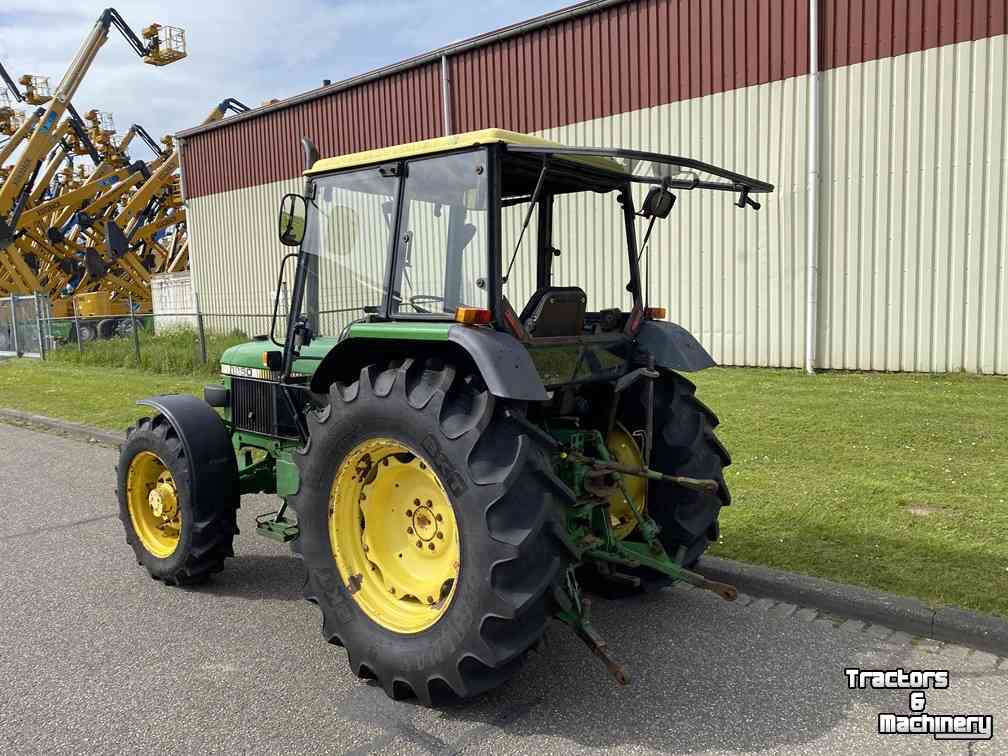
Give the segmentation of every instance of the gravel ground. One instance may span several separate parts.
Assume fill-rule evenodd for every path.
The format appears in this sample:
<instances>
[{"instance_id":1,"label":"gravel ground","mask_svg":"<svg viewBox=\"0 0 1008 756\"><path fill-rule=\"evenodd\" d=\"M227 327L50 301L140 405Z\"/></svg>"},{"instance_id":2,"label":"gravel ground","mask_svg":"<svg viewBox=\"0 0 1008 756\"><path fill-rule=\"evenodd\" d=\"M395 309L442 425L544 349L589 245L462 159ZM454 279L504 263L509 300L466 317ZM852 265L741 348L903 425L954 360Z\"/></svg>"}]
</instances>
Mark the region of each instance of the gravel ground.
<instances>
[{"instance_id":1,"label":"gravel ground","mask_svg":"<svg viewBox=\"0 0 1008 756\"><path fill-rule=\"evenodd\" d=\"M595 623L633 678L629 687L619 688L586 649L563 626L551 626L545 646L507 686L466 705L438 711L387 699L379 689L350 675L342 651L319 640L317 610L299 598L304 570L285 547L254 535L253 515L275 508L271 497L251 497L243 502L235 558L211 585L195 590L169 588L150 580L134 561L114 512L114 449L0 424L0 538L4 608L0 616L0 753L183 753L206 752L311 753L725 753L825 754L844 753L1008 753L1008 660L764 599L725 603L711 593L679 587L621 602L593 601ZM936 742L928 736L878 736L875 727L879 711L908 712L908 691L848 691L843 668L950 669L951 688L927 693L928 713L981 713L994 715L994 739L986 742Z\"/></svg>"}]
</instances>

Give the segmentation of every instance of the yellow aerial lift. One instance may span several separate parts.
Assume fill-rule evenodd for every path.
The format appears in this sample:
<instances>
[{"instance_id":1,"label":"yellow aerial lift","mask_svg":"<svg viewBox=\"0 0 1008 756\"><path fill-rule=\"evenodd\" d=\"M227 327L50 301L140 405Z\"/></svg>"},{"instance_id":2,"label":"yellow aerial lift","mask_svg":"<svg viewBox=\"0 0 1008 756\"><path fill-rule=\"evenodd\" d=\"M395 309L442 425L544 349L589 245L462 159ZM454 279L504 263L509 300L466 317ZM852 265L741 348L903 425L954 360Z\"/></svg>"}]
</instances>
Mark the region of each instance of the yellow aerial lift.
<instances>
[{"instance_id":1,"label":"yellow aerial lift","mask_svg":"<svg viewBox=\"0 0 1008 756\"><path fill-rule=\"evenodd\" d=\"M55 317L73 316L76 305L81 339L110 336L118 330L128 312L128 296L145 311L150 307L149 276L154 273L183 271L188 265L188 243L178 175L178 155L170 137L165 137L161 147L142 126L134 124L114 154L107 157L84 182L64 169L69 178L61 181L58 194L25 210L21 216L21 233L16 243L22 258L30 261L43 290L49 291ZM138 135L157 156L148 166L139 161L125 166L125 147ZM244 112L248 107L231 97L218 103L203 122L218 121L229 112ZM93 114L87 119L94 125L97 121Z\"/></svg>"},{"instance_id":2,"label":"yellow aerial lift","mask_svg":"<svg viewBox=\"0 0 1008 756\"><path fill-rule=\"evenodd\" d=\"M19 82L25 89L24 101L34 105L43 105L51 100L52 96L50 90L49 78L44 76L26 74L19 78Z\"/></svg>"},{"instance_id":3,"label":"yellow aerial lift","mask_svg":"<svg viewBox=\"0 0 1008 756\"><path fill-rule=\"evenodd\" d=\"M0 67L5 84L19 102L44 103L21 125L9 115L9 142L0 142L5 160L23 145L21 155L0 179L0 292L28 293L37 291L48 294L57 316L71 315L76 301L77 311L93 327L99 317L109 321L104 326L115 327L114 319L128 314L127 298L131 296L135 305L150 307L149 277L153 273L184 270L188 263L188 241L178 175L179 155L168 135L158 144L143 127L134 124L117 144L112 120L99 110L89 110L81 119L70 102L112 26L117 28L146 63L162 66L186 56L184 31L154 24L143 30L139 39L112 8L102 14L55 91L50 94L47 78L33 75L20 78L25 96ZM138 135L157 156L150 162L131 162L126 149ZM217 105L203 122L208 123L249 108L230 97ZM72 164L75 156L90 156L95 165L92 171Z\"/></svg>"},{"instance_id":4,"label":"yellow aerial lift","mask_svg":"<svg viewBox=\"0 0 1008 756\"><path fill-rule=\"evenodd\" d=\"M103 12L71 63L69 68L47 103L45 112L10 173L0 188L0 251L5 250L13 242L18 226L18 221L46 155L55 145L54 133L60 119L66 111L101 47L107 41L110 29L114 26L146 63L157 66L166 65L186 57L185 39L183 30L154 24L144 29L142 41L131 29L116 10L110 8ZM29 269L6 252L6 255L23 277L31 278Z\"/></svg>"}]
</instances>

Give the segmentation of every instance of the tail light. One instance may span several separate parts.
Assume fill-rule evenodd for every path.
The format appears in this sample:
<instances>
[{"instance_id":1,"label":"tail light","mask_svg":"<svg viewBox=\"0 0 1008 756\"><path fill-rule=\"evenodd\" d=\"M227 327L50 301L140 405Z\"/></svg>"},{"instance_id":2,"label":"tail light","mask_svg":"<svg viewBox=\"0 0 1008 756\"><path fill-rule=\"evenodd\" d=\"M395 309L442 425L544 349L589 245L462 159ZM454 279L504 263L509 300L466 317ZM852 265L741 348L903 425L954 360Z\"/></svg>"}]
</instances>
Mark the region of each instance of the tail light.
<instances>
[{"instance_id":1,"label":"tail light","mask_svg":"<svg viewBox=\"0 0 1008 756\"><path fill-rule=\"evenodd\" d=\"M455 312L455 321L462 324L473 325L485 325L490 323L493 315L489 309L466 307L458 307Z\"/></svg>"}]
</instances>

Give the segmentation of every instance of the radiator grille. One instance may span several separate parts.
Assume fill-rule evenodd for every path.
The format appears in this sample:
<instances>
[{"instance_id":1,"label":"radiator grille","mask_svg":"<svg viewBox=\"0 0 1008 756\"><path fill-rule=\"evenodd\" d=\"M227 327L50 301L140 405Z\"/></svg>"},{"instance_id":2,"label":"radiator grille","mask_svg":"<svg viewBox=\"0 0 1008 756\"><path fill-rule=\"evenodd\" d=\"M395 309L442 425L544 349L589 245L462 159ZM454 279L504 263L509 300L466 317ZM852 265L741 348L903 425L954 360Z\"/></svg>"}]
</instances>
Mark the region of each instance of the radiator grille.
<instances>
[{"instance_id":1,"label":"radiator grille","mask_svg":"<svg viewBox=\"0 0 1008 756\"><path fill-rule=\"evenodd\" d=\"M232 378L232 420L237 428L267 435L274 435L276 427L276 411L274 393L276 385L269 382L245 379Z\"/></svg>"}]
</instances>

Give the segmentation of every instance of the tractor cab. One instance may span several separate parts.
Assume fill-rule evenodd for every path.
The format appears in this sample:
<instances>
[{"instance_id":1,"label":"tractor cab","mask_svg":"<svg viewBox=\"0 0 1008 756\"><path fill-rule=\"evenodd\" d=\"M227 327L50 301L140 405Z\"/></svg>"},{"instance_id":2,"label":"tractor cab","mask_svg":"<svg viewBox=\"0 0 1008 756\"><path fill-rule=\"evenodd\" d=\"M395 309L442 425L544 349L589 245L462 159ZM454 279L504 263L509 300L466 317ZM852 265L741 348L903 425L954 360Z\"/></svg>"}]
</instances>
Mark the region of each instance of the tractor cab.
<instances>
[{"instance_id":1,"label":"tractor cab","mask_svg":"<svg viewBox=\"0 0 1008 756\"><path fill-rule=\"evenodd\" d=\"M648 280L640 273L655 224L670 215L678 192L705 189L732 192L741 207L759 207L752 195L773 190L769 184L690 159L629 150L571 148L528 135L492 129L316 161L312 145L307 145L306 194L285 196L280 219L281 242L300 249L301 261L285 343L275 337L283 324L275 324L274 344L291 348L281 363L292 367L302 347L321 334L342 341L380 332L392 342L398 334L444 334L458 325L483 327L508 335L530 350L545 387L602 376L611 379L621 344L633 340L647 321L664 321L664 308L649 306ZM319 384L340 375L340 366L329 365ZM690 354L697 345L682 337L679 347ZM694 366L704 362L696 350Z\"/></svg>"}]
</instances>

